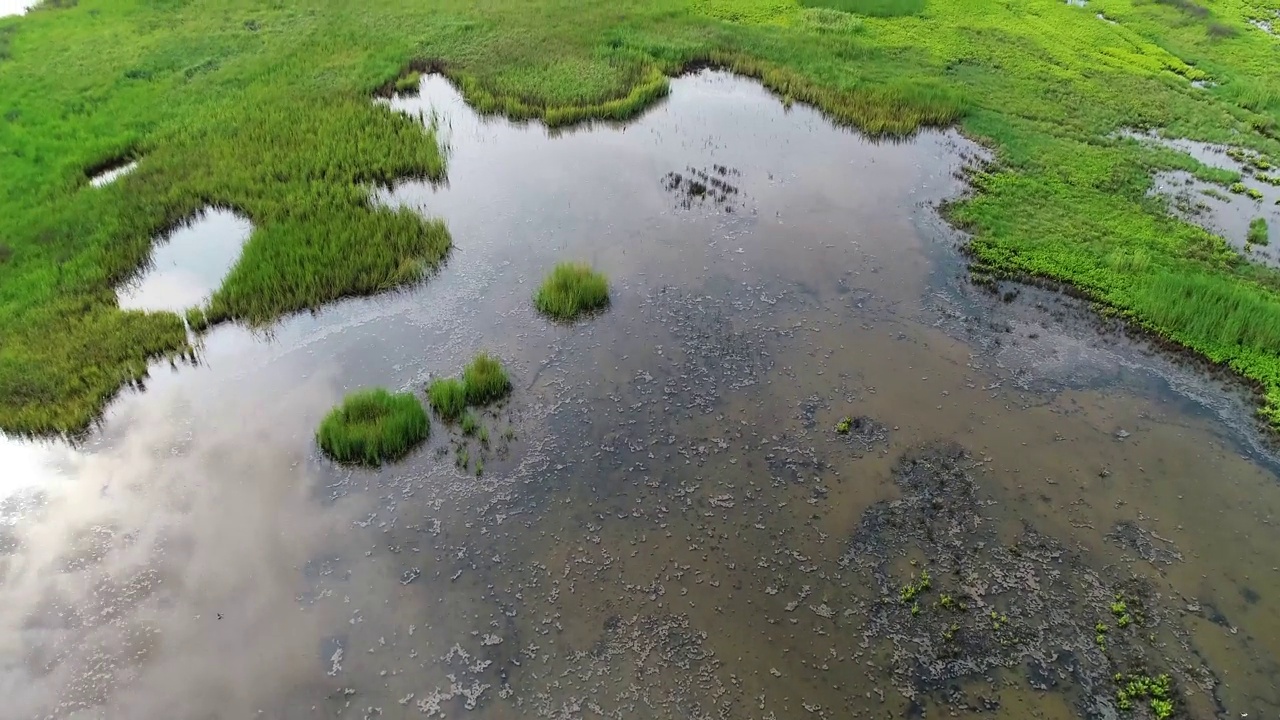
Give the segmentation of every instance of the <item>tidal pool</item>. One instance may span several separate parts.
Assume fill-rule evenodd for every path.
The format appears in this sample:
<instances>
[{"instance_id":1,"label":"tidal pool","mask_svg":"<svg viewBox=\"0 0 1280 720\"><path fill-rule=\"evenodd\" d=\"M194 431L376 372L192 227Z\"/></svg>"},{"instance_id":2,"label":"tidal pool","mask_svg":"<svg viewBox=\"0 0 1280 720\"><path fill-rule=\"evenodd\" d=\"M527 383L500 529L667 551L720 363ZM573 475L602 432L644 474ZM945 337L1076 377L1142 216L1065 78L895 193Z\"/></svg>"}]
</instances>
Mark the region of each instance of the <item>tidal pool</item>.
<instances>
[{"instance_id":1,"label":"tidal pool","mask_svg":"<svg viewBox=\"0 0 1280 720\"><path fill-rule=\"evenodd\" d=\"M124 163L112 166L97 173L90 177L90 185L94 187L101 187L111 183L123 176L131 172L137 168L137 160Z\"/></svg>"},{"instance_id":2,"label":"tidal pool","mask_svg":"<svg viewBox=\"0 0 1280 720\"><path fill-rule=\"evenodd\" d=\"M1007 718L1115 717L1114 673L1169 673L1185 717L1274 715L1280 622L1272 596L1280 586L1275 461L1228 422L1245 403L1121 336L1098 336L1070 303L1027 289L1008 303L965 287L956 241L934 207L963 190L962 171L985 154L954 132L926 132L905 143L873 143L800 106L787 109L757 84L710 71L673 80L671 97L633 122L560 132L474 116L442 79L424 78L421 97L390 100L392 109L437 118L450 146L447 184L404 183L373 198L447 220L457 246L445 267L420 287L287 319L266 339L232 326L212 331L198 366L156 370L145 392L123 396L83 447L5 441L0 506L0 686L15 717L897 717L938 714ZM347 389L376 384L415 391L485 349L509 364L516 391L503 409L484 415L488 446L436 420L425 448L379 472L339 468L320 458L312 442L316 423ZM546 323L529 302L541 275L561 259L588 260L612 278L614 299L607 313L570 326ZM1132 618L1120 627L1117 594Z\"/></svg>"},{"instance_id":3,"label":"tidal pool","mask_svg":"<svg viewBox=\"0 0 1280 720\"><path fill-rule=\"evenodd\" d=\"M220 284L240 256L240 252L253 230L248 220L231 211L223 209L210 209L185 222L155 244L148 264L140 276L117 291L119 306L123 309L183 311L188 308L202 304Z\"/></svg>"}]
</instances>

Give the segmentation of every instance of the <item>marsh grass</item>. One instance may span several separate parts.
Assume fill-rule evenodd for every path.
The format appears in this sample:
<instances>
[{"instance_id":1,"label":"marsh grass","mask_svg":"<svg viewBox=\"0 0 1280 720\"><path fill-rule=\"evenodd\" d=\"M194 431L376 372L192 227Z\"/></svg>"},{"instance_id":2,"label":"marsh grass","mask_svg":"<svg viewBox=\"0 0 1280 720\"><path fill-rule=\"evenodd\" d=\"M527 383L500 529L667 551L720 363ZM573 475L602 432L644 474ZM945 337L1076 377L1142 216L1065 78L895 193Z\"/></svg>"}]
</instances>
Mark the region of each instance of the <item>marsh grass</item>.
<instances>
[{"instance_id":1,"label":"marsh grass","mask_svg":"<svg viewBox=\"0 0 1280 720\"><path fill-rule=\"evenodd\" d=\"M465 388L466 402L471 405L484 405L505 397L511 391L511 384L508 376L500 361L491 355L481 352L463 369L463 384Z\"/></svg>"},{"instance_id":2,"label":"marsh grass","mask_svg":"<svg viewBox=\"0 0 1280 720\"><path fill-rule=\"evenodd\" d=\"M586 313L602 309L609 304L609 289L608 282L604 275L595 271L588 265L580 263L564 262L557 265L544 281L534 296L535 307L543 314L560 321L570 321Z\"/></svg>"},{"instance_id":3,"label":"marsh grass","mask_svg":"<svg viewBox=\"0 0 1280 720\"><path fill-rule=\"evenodd\" d=\"M351 393L323 419L317 432L317 442L326 455L338 462L375 466L400 459L426 438L429 432L429 420L419 400L411 393L393 394L383 389L372 389Z\"/></svg>"},{"instance_id":4,"label":"marsh grass","mask_svg":"<svg viewBox=\"0 0 1280 720\"><path fill-rule=\"evenodd\" d=\"M194 333L199 333L206 329L209 325L208 317L202 307L191 307L185 311L185 318L189 330Z\"/></svg>"},{"instance_id":5,"label":"marsh grass","mask_svg":"<svg viewBox=\"0 0 1280 720\"><path fill-rule=\"evenodd\" d=\"M476 435L481 427L479 419L473 413L468 411L463 414L461 421L461 430L464 436L470 437Z\"/></svg>"},{"instance_id":6,"label":"marsh grass","mask_svg":"<svg viewBox=\"0 0 1280 720\"><path fill-rule=\"evenodd\" d=\"M464 383L456 378L440 378L432 381L428 389L428 395L430 403L435 412L443 419L447 421L456 420L465 411L467 403L467 392Z\"/></svg>"},{"instance_id":7,"label":"marsh grass","mask_svg":"<svg viewBox=\"0 0 1280 720\"><path fill-rule=\"evenodd\" d=\"M874 17L894 17L920 14L925 8L927 0L800 0L800 4L805 7L816 7L827 8L843 12Z\"/></svg>"},{"instance_id":8,"label":"marsh grass","mask_svg":"<svg viewBox=\"0 0 1280 720\"><path fill-rule=\"evenodd\" d=\"M421 82L421 74L417 71L411 71L397 80L396 81L394 87L396 93L403 95L413 95L417 93Z\"/></svg>"},{"instance_id":9,"label":"marsh grass","mask_svg":"<svg viewBox=\"0 0 1280 720\"><path fill-rule=\"evenodd\" d=\"M1251 221L1247 232L1246 243L1254 245L1269 245L1269 231L1267 221L1262 217L1258 217Z\"/></svg>"}]
</instances>

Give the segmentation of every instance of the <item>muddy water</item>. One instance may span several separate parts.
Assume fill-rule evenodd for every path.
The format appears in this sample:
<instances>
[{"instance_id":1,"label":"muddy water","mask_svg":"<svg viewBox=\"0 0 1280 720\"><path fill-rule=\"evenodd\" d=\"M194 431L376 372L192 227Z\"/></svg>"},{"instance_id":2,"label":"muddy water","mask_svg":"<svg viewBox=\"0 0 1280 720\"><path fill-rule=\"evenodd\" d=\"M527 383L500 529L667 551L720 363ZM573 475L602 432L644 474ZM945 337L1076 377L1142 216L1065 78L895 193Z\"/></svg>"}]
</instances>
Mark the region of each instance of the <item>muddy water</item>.
<instances>
[{"instance_id":1,"label":"muddy water","mask_svg":"<svg viewBox=\"0 0 1280 720\"><path fill-rule=\"evenodd\" d=\"M964 289L951 236L930 205L962 189L953 174L982 154L954 133L926 133L906 144L872 144L802 108L786 109L755 84L712 73L675 80L670 98L633 123L562 133L475 118L443 81L425 79L421 96L391 105L440 124L451 146L447 185L405 184L375 197L447 219L457 246L447 265L423 287L288 319L266 337L227 327L208 335L200 366L157 370L145 393L124 396L84 447L8 442L1 446L4 531L0 564L0 685L12 717L882 717L947 714L1013 718L1115 716L1114 672L1173 675L1179 712L1192 717L1275 715L1280 562L1274 465L1225 422L1239 401L1122 339L1095 336L1067 302L1025 291L1010 304ZM488 444L436 422L428 445L399 465L375 472L338 469L317 456L310 437L319 418L347 389L374 384L419 391L431 375L452 374L479 348L495 352L510 364L516 389L510 402L483 415ZM560 259L587 259L611 276L614 303L604 315L571 326L551 325L533 314L528 298L543 272ZM1121 629L1108 606L1119 593L1138 619ZM930 587L905 603L900 589L931 572Z\"/></svg>"}]
</instances>

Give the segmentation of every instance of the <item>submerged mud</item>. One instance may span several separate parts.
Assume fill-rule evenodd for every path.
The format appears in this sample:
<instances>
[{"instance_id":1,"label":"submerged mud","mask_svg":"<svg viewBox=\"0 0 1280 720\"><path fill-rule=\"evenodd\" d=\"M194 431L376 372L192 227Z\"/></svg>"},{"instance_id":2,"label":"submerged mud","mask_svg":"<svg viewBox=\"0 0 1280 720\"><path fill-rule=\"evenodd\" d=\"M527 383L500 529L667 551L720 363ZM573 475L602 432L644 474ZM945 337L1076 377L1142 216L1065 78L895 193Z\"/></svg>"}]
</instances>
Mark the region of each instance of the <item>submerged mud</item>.
<instances>
[{"instance_id":1,"label":"submerged mud","mask_svg":"<svg viewBox=\"0 0 1280 720\"><path fill-rule=\"evenodd\" d=\"M1084 556L1027 523L1002 531L985 515L974 474L984 466L956 444L939 444L911 451L900 459L893 476L903 497L868 508L841 564L871 574L880 597L846 614L867 620L861 631L868 651L886 654L900 693L918 703L933 701L967 710L991 709L999 696L985 680L996 670L1010 670L1037 691L1065 693L1082 718L1117 715L1117 693L1134 677L1175 676L1169 698L1181 717L1200 717L1216 710L1216 678L1204 663L1195 658L1187 630L1178 623L1176 612L1141 576L1106 568L1100 573L1090 568Z\"/></svg>"},{"instance_id":2,"label":"submerged mud","mask_svg":"<svg viewBox=\"0 0 1280 720\"><path fill-rule=\"evenodd\" d=\"M426 77L418 97L379 101L436 123L450 144L448 184L404 183L373 198L447 220L457 248L444 268L421 287L289 319L265 337L231 326L212 330L198 366L154 373L146 393L122 397L87 445L0 443L0 578L0 685L16 717L778 717L1150 717L1149 696L1121 711L1120 689L1167 672L1174 711L1184 718L1275 714L1279 617L1268 599L1280 588L1275 475L1263 456L1190 397L1217 398L1213 388L1154 372L1159 360L1098 336L1031 289L1005 301L964 287L951 235L932 208L962 190L957 171L982 152L954 133L926 132L908 144L877 144L782 103L754 83L706 72L674 81L671 98L633 123L562 133L474 116L442 79ZM475 435L433 418L431 438L403 463L370 472L331 465L314 448L314 425L346 391L375 384L417 393L483 349L508 366L515 390L506 405L481 414ZM563 259L586 260L609 275L614 295L607 312L571 326L545 322L529 300L544 272Z\"/></svg>"}]
</instances>

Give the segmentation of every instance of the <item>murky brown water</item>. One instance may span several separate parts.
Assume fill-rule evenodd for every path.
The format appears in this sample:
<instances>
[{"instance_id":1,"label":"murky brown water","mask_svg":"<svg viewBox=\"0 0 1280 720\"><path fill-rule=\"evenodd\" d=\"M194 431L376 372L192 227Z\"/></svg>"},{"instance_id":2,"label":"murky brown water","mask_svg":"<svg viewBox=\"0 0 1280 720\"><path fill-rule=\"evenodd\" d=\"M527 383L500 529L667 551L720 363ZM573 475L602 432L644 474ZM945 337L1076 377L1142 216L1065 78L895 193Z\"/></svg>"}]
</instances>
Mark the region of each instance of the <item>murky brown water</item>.
<instances>
[{"instance_id":1,"label":"murky brown water","mask_svg":"<svg viewBox=\"0 0 1280 720\"><path fill-rule=\"evenodd\" d=\"M1188 717L1276 714L1280 495L1270 461L1189 395L1213 401L1229 419L1239 402L1142 349L1077 328L1070 305L1026 290L1010 306L963 289L951 238L929 205L961 189L953 174L978 151L954 133L925 133L910 143L873 145L802 108L787 110L755 84L711 73L674 80L670 99L631 124L549 136L539 127L476 120L442 81L426 79L422 98L392 101L411 113L437 111L451 142L448 186L403 185L378 197L447 219L457 246L446 268L422 287L286 320L268 338L225 327L208 336L201 367L157 371L146 392L123 397L85 447L7 442L1 446L4 534L0 538L0 684L9 717L198 718L287 717L900 717L938 714L1058 718L1114 715L1110 672L1172 672ZM375 472L338 469L317 456L311 436L320 417L347 389L376 384L419 391L432 374L453 374L478 349L494 351L510 365L517 389L507 406L485 417L490 444L468 441L464 471L457 431L436 422L428 445L403 463ZM560 259L587 259L611 276L615 300L607 313L571 327L552 325L534 315L528 298L543 272ZM1144 607L1144 620L1094 646L1092 622L1107 621L1113 591ZM935 577L914 615L896 593L924 568ZM943 593L965 599L955 640L940 638ZM902 456L945 444L893 474ZM858 418L846 436L833 430L842 417ZM987 611L1010 616L986 633Z\"/></svg>"}]
</instances>

